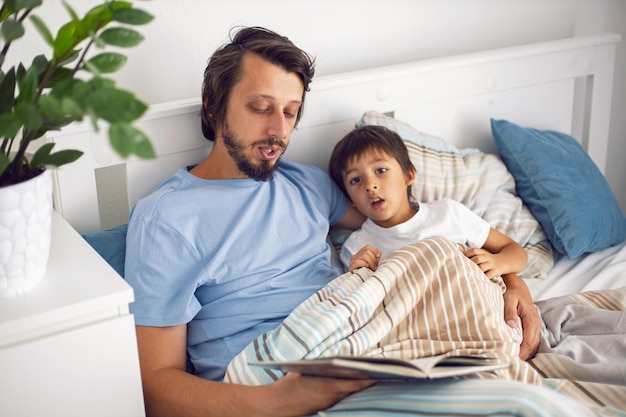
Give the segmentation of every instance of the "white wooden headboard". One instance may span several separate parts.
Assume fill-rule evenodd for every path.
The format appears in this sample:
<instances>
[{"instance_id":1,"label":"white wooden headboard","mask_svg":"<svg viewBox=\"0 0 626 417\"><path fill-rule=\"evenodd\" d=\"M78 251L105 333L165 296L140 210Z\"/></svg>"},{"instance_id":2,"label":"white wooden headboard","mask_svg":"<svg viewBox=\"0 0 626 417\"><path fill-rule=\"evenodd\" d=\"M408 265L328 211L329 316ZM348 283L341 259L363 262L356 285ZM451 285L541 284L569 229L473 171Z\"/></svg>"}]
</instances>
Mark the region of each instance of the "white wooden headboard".
<instances>
[{"instance_id":1,"label":"white wooden headboard","mask_svg":"<svg viewBox=\"0 0 626 417\"><path fill-rule=\"evenodd\" d=\"M601 170L605 171L616 44L621 39L618 34L606 33L414 62L316 78L307 97L303 117L292 137L285 158L314 164L325 169L333 146L349 130L366 110L375 110L390 114L424 132L441 137L459 147L475 147L487 152L496 152L490 129L489 118L504 118L521 125L570 133L581 142ZM81 234L126 223L130 207L179 167L199 162L209 151L211 144L202 137L199 119L200 97L191 99L153 105L137 125L151 138L158 156L156 160L121 159L110 149L105 128L96 133L87 123L73 125L47 135L46 140L57 142L56 149L81 149L85 154L76 162L55 171L55 207Z\"/></svg>"}]
</instances>

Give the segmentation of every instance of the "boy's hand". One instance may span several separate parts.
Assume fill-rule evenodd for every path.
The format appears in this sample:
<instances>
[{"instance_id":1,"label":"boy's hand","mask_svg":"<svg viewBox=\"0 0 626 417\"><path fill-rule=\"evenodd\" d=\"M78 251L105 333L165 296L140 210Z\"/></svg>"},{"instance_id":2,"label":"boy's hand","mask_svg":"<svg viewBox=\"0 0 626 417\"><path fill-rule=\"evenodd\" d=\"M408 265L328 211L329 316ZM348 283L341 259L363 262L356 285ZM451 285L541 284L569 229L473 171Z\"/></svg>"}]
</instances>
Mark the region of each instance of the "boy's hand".
<instances>
[{"instance_id":1,"label":"boy's hand","mask_svg":"<svg viewBox=\"0 0 626 417\"><path fill-rule=\"evenodd\" d=\"M499 276L503 274L503 270L499 268L497 255L494 254L484 249L478 248L471 248L466 250L464 254L467 257L475 263L476 263L489 279Z\"/></svg>"},{"instance_id":2,"label":"boy's hand","mask_svg":"<svg viewBox=\"0 0 626 417\"><path fill-rule=\"evenodd\" d=\"M351 259L349 265L349 271L353 271L361 267L366 267L374 271L376 270L382 253L381 249L372 247L371 245L366 245L357 252Z\"/></svg>"}]
</instances>

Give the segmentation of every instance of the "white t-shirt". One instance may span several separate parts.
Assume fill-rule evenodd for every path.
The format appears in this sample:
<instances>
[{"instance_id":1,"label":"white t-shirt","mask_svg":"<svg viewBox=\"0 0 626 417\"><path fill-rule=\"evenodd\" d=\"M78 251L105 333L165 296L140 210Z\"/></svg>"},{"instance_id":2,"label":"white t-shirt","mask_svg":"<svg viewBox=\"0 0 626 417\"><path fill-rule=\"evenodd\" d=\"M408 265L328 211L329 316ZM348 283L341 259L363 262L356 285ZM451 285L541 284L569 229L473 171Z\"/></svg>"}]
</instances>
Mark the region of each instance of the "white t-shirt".
<instances>
[{"instance_id":1,"label":"white t-shirt","mask_svg":"<svg viewBox=\"0 0 626 417\"><path fill-rule=\"evenodd\" d=\"M442 199L426 203L419 203L419 209L413 217L405 222L389 228L380 227L370 219L366 220L360 229L352 233L342 246L340 258L346 270L353 255L367 244L382 249L381 260L386 258L394 251L414 242L433 236L442 236L454 242L463 244L469 247L482 247L486 241L490 230L490 225L484 220L464 205L451 199Z\"/></svg>"}]
</instances>

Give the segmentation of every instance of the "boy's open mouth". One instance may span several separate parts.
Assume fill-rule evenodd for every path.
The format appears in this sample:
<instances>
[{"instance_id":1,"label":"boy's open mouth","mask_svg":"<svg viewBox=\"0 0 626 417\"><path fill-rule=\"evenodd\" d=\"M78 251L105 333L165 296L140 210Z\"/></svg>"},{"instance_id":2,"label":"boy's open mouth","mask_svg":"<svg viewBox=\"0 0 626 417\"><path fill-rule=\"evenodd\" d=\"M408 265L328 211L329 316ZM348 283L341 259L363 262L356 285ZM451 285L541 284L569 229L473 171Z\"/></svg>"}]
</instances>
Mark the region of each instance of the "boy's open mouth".
<instances>
[{"instance_id":1,"label":"boy's open mouth","mask_svg":"<svg viewBox=\"0 0 626 417\"><path fill-rule=\"evenodd\" d=\"M370 202L371 206L375 209L381 209L385 202L385 200L379 197L375 197L377 198L373 198Z\"/></svg>"}]
</instances>

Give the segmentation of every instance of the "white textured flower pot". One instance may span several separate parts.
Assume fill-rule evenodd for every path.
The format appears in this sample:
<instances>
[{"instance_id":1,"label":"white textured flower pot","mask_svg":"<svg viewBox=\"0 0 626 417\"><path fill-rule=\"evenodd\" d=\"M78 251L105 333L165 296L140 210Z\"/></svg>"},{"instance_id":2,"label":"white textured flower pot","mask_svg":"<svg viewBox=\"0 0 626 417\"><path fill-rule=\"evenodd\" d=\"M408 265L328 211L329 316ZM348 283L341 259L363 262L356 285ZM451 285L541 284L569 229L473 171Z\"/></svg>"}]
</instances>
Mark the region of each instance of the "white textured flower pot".
<instances>
[{"instance_id":1,"label":"white textured flower pot","mask_svg":"<svg viewBox=\"0 0 626 417\"><path fill-rule=\"evenodd\" d=\"M47 170L36 177L22 183L10 186L0 187L0 298L17 296L34 287L41 282L45 274L49 254L50 244L52 206L52 185L51 172Z\"/></svg>"}]
</instances>

